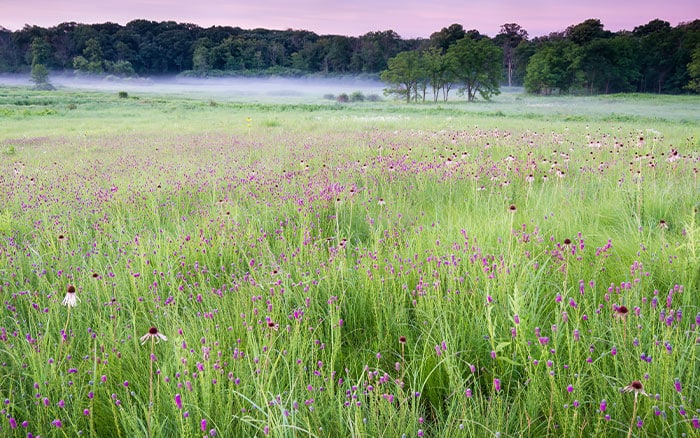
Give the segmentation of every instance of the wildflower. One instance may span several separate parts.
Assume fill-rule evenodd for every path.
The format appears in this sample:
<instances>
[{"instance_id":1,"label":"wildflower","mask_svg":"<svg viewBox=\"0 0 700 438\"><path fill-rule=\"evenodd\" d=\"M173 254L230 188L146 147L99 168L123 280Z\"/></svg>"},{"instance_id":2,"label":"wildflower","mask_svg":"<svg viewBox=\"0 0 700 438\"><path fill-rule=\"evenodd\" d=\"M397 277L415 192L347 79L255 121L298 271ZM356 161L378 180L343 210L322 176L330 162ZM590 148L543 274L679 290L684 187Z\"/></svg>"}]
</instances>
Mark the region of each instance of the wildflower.
<instances>
[{"instance_id":1,"label":"wildflower","mask_svg":"<svg viewBox=\"0 0 700 438\"><path fill-rule=\"evenodd\" d=\"M140 338L141 344L143 345L146 341L150 339L155 339L157 343L160 340L167 341L167 337L161 333L160 333L156 327L151 327L148 332Z\"/></svg>"},{"instance_id":2,"label":"wildflower","mask_svg":"<svg viewBox=\"0 0 700 438\"><path fill-rule=\"evenodd\" d=\"M399 343L401 344L405 344L406 342L406 337L404 336L400 336L399 339Z\"/></svg>"},{"instance_id":3,"label":"wildflower","mask_svg":"<svg viewBox=\"0 0 700 438\"><path fill-rule=\"evenodd\" d=\"M181 410L182 408L182 401L180 393L176 394L174 398L177 408Z\"/></svg>"},{"instance_id":4,"label":"wildflower","mask_svg":"<svg viewBox=\"0 0 700 438\"><path fill-rule=\"evenodd\" d=\"M508 208L510 212L514 212L513 213L517 211L517 208L515 204L510 204L509 208Z\"/></svg>"},{"instance_id":5,"label":"wildflower","mask_svg":"<svg viewBox=\"0 0 700 438\"><path fill-rule=\"evenodd\" d=\"M493 381L494 386L494 390L497 392L499 392L501 389L501 383L500 379L496 378Z\"/></svg>"},{"instance_id":6,"label":"wildflower","mask_svg":"<svg viewBox=\"0 0 700 438\"><path fill-rule=\"evenodd\" d=\"M681 383L679 379L675 379L674 384L675 388L677 392L681 392L682 391L682 387Z\"/></svg>"},{"instance_id":7,"label":"wildflower","mask_svg":"<svg viewBox=\"0 0 700 438\"><path fill-rule=\"evenodd\" d=\"M643 384L639 381L632 381L631 383L623 388L623 392L629 393L630 392L634 393L636 398L638 394L645 395L647 395L645 391L644 392Z\"/></svg>"},{"instance_id":8,"label":"wildflower","mask_svg":"<svg viewBox=\"0 0 700 438\"><path fill-rule=\"evenodd\" d=\"M627 319L626 318L628 314L629 310L626 306L622 305L620 306L616 306L615 308L615 312L613 316L616 317L623 319Z\"/></svg>"},{"instance_id":9,"label":"wildflower","mask_svg":"<svg viewBox=\"0 0 700 438\"><path fill-rule=\"evenodd\" d=\"M68 307L76 307L77 303L81 300L77 297L75 287L72 285L68 285L66 294L61 304Z\"/></svg>"},{"instance_id":10,"label":"wildflower","mask_svg":"<svg viewBox=\"0 0 700 438\"><path fill-rule=\"evenodd\" d=\"M658 225L660 229L668 229L668 225L666 221L662 219L661 218Z\"/></svg>"}]
</instances>

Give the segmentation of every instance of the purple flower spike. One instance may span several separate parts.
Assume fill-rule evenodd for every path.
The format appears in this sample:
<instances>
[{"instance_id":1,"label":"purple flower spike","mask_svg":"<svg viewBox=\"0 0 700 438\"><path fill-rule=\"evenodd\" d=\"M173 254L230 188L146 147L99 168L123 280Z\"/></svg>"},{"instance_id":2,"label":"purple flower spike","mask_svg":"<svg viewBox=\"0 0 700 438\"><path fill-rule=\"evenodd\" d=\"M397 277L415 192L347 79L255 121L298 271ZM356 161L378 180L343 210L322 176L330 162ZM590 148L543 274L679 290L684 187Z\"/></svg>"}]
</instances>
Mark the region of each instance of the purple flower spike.
<instances>
[{"instance_id":1,"label":"purple flower spike","mask_svg":"<svg viewBox=\"0 0 700 438\"><path fill-rule=\"evenodd\" d=\"M177 393L174 398L177 408L181 410L183 406L182 405L181 394Z\"/></svg>"},{"instance_id":2,"label":"purple flower spike","mask_svg":"<svg viewBox=\"0 0 700 438\"><path fill-rule=\"evenodd\" d=\"M675 379L674 385L677 392L681 392L682 391L682 387L681 383L679 379Z\"/></svg>"}]
</instances>

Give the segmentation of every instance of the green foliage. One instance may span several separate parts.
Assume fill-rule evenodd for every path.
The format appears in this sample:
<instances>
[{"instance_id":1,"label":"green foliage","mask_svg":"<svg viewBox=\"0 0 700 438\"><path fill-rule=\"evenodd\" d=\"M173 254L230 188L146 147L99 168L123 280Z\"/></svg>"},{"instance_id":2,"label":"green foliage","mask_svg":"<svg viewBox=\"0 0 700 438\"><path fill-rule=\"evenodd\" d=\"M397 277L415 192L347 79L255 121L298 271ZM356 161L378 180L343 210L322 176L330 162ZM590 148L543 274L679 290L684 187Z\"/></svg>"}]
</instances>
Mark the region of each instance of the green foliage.
<instances>
[{"instance_id":1,"label":"green foliage","mask_svg":"<svg viewBox=\"0 0 700 438\"><path fill-rule=\"evenodd\" d=\"M107 70L110 74L116 75L122 77L131 77L136 75L135 71L132 64L128 61L120 61L114 62L106 61L105 63Z\"/></svg>"},{"instance_id":2,"label":"green foliage","mask_svg":"<svg viewBox=\"0 0 700 438\"><path fill-rule=\"evenodd\" d=\"M579 63L580 68L584 75L584 85L591 93L598 92L607 94L613 92L626 92L634 90L636 82L640 77L635 65L635 42L630 36L619 36L614 38L596 39L591 41L581 49Z\"/></svg>"},{"instance_id":3,"label":"green foliage","mask_svg":"<svg viewBox=\"0 0 700 438\"><path fill-rule=\"evenodd\" d=\"M418 96L418 83L423 71L420 54L415 51L405 51L388 60L388 69L382 72L380 78L384 81L394 86L385 90L385 94L394 95L405 98L407 104L413 98L417 100Z\"/></svg>"},{"instance_id":4,"label":"green foliage","mask_svg":"<svg viewBox=\"0 0 700 438\"><path fill-rule=\"evenodd\" d=\"M522 60L518 53L517 49L520 44L528 40L528 32L516 23L507 23L502 25L499 32L494 39L494 43L503 49L505 74L507 81L509 87L513 85L513 80L518 78L517 75L518 67Z\"/></svg>"},{"instance_id":5,"label":"green foliage","mask_svg":"<svg viewBox=\"0 0 700 438\"><path fill-rule=\"evenodd\" d=\"M696 92L700 93L700 45L692 52L692 59L688 66L688 72L690 77L690 81L686 87L686 88Z\"/></svg>"},{"instance_id":6,"label":"green foliage","mask_svg":"<svg viewBox=\"0 0 700 438\"><path fill-rule=\"evenodd\" d=\"M40 64L45 64L50 61L52 49L49 43L44 39L40 37L35 37L32 41L31 45L28 52L29 60L30 65Z\"/></svg>"},{"instance_id":7,"label":"green foliage","mask_svg":"<svg viewBox=\"0 0 700 438\"><path fill-rule=\"evenodd\" d=\"M41 64L33 64L31 72L31 79L37 89L47 90L54 89L50 83L49 78L49 72L45 65Z\"/></svg>"},{"instance_id":8,"label":"green foliage","mask_svg":"<svg viewBox=\"0 0 700 438\"><path fill-rule=\"evenodd\" d=\"M492 96L500 94L499 86L502 75L502 68L503 52L490 40L485 38L477 41L469 37L465 37L457 42L448 49L446 56L452 59L453 74L455 79L463 88L469 101L474 101L478 93L484 99L489 100Z\"/></svg>"},{"instance_id":9,"label":"green foliage","mask_svg":"<svg viewBox=\"0 0 700 438\"><path fill-rule=\"evenodd\" d=\"M525 79L525 87L528 92L547 95L557 92L566 93L576 84L579 48L570 42L563 41L547 43L532 56L528 64Z\"/></svg>"},{"instance_id":10,"label":"green foliage","mask_svg":"<svg viewBox=\"0 0 700 438\"><path fill-rule=\"evenodd\" d=\"M350 94L349 97L350 102L361 102L365 101L366 98L364 94L360 91L355 91Z\"/></svg>"}]
</instances>

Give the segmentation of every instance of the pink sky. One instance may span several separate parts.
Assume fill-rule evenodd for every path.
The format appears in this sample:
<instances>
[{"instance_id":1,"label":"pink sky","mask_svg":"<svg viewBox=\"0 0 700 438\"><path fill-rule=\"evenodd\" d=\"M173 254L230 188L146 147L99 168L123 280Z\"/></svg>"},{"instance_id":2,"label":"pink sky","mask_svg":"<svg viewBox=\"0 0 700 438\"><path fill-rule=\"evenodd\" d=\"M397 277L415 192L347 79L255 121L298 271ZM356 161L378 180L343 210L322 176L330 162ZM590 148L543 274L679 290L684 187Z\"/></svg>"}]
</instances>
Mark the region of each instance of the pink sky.
<instances>
[{"instance_id":1,"label":"pink sky","mask_svg":"<svg viewBox=\"0 0 700 438\"><path fill-rule=\"evenodd\" d=\"M132 20L140 18L157 21L171 20L192 23L205 27L216 25L237 26L246 29L258 28L277 29L301 29L313 31L319 34L361 35L371 31L394 29L403 38L429 37L430 34L454 23L462 24L465 29L475 29L490 36L497 34L502 24L515 22L528 31L531 37L545 35L591 18L599 18L608 31L631 30L656 18L670 22L672 26L700 18L700 0L640 0L630 1L608 0L339 0L121 0L0 0L0 25L11 30L19 30L26 24L50 27L63 22L94 23L115 22L123 25Z\"/></svg>"}]
</instances>

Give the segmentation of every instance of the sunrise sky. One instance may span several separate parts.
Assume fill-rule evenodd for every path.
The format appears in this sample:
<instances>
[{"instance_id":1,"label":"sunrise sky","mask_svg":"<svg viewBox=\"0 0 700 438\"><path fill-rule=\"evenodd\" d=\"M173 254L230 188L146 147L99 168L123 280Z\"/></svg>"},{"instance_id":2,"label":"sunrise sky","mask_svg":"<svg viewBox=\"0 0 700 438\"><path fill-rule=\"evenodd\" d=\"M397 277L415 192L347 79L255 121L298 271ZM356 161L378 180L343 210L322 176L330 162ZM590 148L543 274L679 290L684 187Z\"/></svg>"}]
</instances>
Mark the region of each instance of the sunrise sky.
<instances>
[{"instance_id":1,"label":"sunrise sky","mask_svg":"<svg viewBox=\"0 0 700 438\"><path fill-rule=\"evenodd\" d=\"M193 23L203 27L215 25L237 26L246 29L258 28L275 29L301 29L313 31L319 34L334 34L356 36L379 30L394 30L403 38L428 38L430 34L454 23L462 24L465 29L473 29L490 36L496 35L502 24L515 22L528 31L531 37L545 35L591 18L598 18L609 31L628 30L657 18L670 22L672 26L700 18L700 0L638 0L630 1L608 0L331 0L121 0L0 0L0 25L11 30L21 29L25 24L49 27L65 22L92 23L115 22L123 25L134 19L165 20Z\"/></svg>"}]
</instances>

